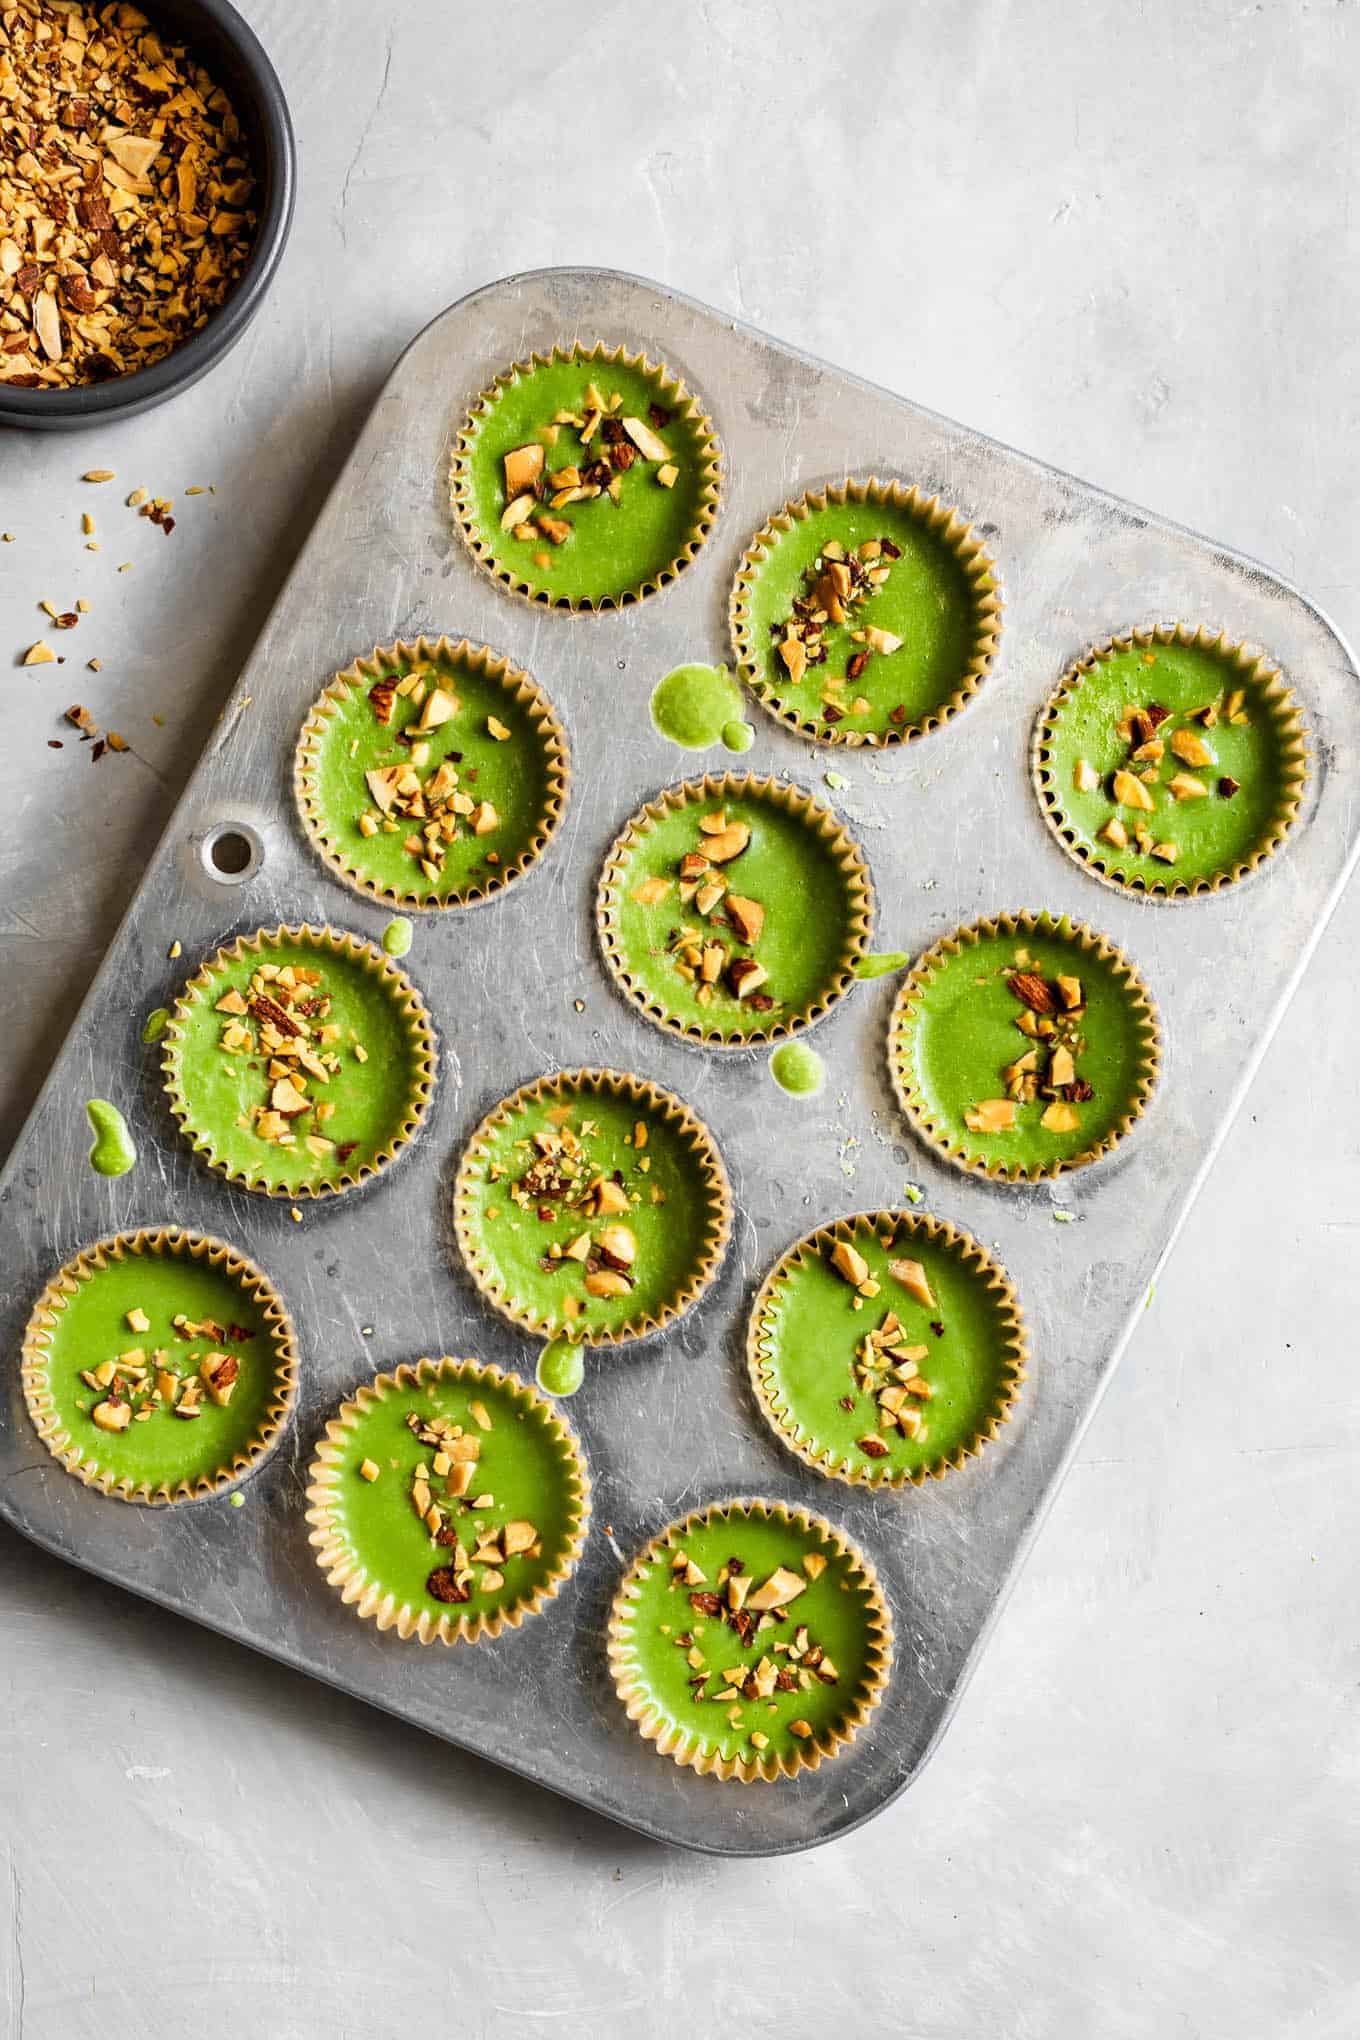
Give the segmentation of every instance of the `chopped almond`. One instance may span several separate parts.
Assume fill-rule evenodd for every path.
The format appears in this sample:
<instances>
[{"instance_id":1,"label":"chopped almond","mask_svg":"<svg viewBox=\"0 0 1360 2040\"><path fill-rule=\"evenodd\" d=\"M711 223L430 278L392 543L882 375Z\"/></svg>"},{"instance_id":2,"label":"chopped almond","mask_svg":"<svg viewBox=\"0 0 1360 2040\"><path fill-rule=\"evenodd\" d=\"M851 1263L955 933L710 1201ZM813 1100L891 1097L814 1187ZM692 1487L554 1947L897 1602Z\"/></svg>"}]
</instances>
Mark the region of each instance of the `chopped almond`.
<instances>
[{"instance_id":1,"label":"chopped almond","mask_svg":"<svg viewBox=\"0 0 1360 2040\"><path fill-rule=\"evenodd\" d=\"M1012 1131L1016 1125L1016 1106L1014 1101L1007 1099L990 1099L981 1101L964 1112L965 1125L972 1131L984 1133Z\"/></svg>"},{"instance_id":2,"label":"chopped almond","mask_svg":"<svg viewBox=\"0 0 1360 2040\"><path fill-rule=\"evenodd\" d=\"M507 499L519 498L527 492L531 492L543 471L545 462L545 449L541 443L531 442L509 452L503 458L505 490ZM533 498L531 493L528 507L532 507Z\"/></svg>"}]
</instances>

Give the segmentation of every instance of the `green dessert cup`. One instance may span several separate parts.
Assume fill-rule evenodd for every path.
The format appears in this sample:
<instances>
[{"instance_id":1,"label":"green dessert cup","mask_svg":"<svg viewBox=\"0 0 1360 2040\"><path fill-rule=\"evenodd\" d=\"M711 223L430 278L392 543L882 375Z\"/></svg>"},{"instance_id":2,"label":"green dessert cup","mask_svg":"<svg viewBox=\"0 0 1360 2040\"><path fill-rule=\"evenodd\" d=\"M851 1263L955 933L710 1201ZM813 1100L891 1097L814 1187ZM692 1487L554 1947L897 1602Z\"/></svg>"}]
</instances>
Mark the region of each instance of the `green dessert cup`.
<instances>
[{"instance_id":1,"label":"green dessert cup","mask_svg":"<svg viewBox=\"0 0 1360 2040\"><path fill-rule=\"evenodd\" d=\"M726 1174L714 1137L680 1099L639 1077L600 1069L578 1069L539 1079L502 1100L474 1132L460 1162L454 1190L454 1229L467 1270L484 1297L508 1320L541 1339L567 1332L584 1346L613 1345L643 1337L676 1320L713 1282L731 1233L731 1200Z\"/></svg>"},{"instance_id":2,"label":"green dessert cup","mask_svg":"<svg viewBox=\"0 0 1360 2040\"><path fill-rule=\"evenodd\" d=\"M1141 1118L1155 1090L1161 1059L1160 1027L1153 1001L1135 967L1108 939L1067 917L1023 912L981 920L939 941L919 958L899 990L889 1025L888 1066L898 1102L918 1135L947 1160L962 1168L1001 1182L1036 1181L1085 1166L1108 1154Z\"/></svg>"},{"instance_id":3,"label":"green dessert cup","mask_svg":"<svg viewBox=\"0 0 1360 2040\"><path fill-rule=\"evenodd\" d=\"M272 1196L299 1198L337 1195L371 1179L410 1143L427 1116L437 1073L435 1033L423 1001L406 974L378 948L351 934L306 926L258 931L218 950L183 987L163 1039L164 1090L183 1134L206 1165L240 1187Z\"/></svg>"},{"instance_id":4,"label":"green dessert cup","mask_svg":"<svg viewBox=\"0 0 1360 2040\"><path fill-rule=\"evenodd\" d=\"M890 1673L893 1645L891 1616L872 1567L860 1551L830 1522L782 1503L741 1499L705 1508L668 1527L640 1553L623 1580L613 1603L608 1630L609 1665L619 1697L642 1736L678 1765L724 1781L771 1782L817 1768L850 1745L878 1704Z\"/></svg>"},{"instance_id":5,"label":"green dessert cup","mask_svg":"<svg viewBox=\"0 0 1360 2040\"><path fill-rule=\"evenodd\" d=\"M48 1281L30 1316L22 1345L21 1374L25 1402L41 1439L60 1464L86 1484L113 1498L148 1504L170 1504L222 1493L258 1466L277 1442L296 1398L297 1352L292 1325L276 1292L259 1267L220 1240L171 1227L114 1235L79 1253Z\"/></svg>"},{"instance_id":6,"label":"green dessert cup","mask_svg":"<svg viewBox=\"0 0 1360 2040\"><path fill-rule=\"evenodd\" d=\"M575 1433L547 1399L521 1380L489 1364L447 1357L401 1366L358 1388L329 1421L310 1467L306 1518L319 1567L357 1615L423 1644L492 1639L541 1611L571 1575L583 1548L590 1516L590 1481Z\"/></svg>"},{"instance_id":7,"label":"green dessert cup","mask_svg":"<svg viewBox=\"0 0 1360 2040\"><path fill-rule=\"evenodd\" d=\"M812 1233L791 1246L767 1276L751 1314L747 1344L748 1371L762 1412L784 1444L815 1472L854 1484L897 1489L941 1477L981 1452L1011 1417L1025 1376L1026 1336L1014 1289L1002 1270L970 1235L924 1214L882 1210L846 1218Z\"/></svg>"},{"instance_id":8,"label":"green dessert cup","mask_svg":"<svg viewBox=\"0 0 1360 2040\"><path fill-rule=\"evenodd\" d=\"M831 809L791 782L732 773L683 782L664 790L628 820L607 856L597 898L596 923L606 963L620 990L650 1021L682 1039L708 1047L752 1047L787 1038L818 1022L853 986L855 965L869 946L874 904L870 873L861 849Z\"/></svg>"},{"instance_id":9,"label":"green dessert cup","mask_svg":"<svg viewBox=\"0 0 1360 2040\"><path fill-rule=\"evenodd\" d=\"M450 474L455 519L476 559L505 589L534 603L581 613L630 606L668 584L692 561L709 535L717 510L721 458L711 425L693 396L666 368L622 349L578 344L513 364L477 397L457 442Z\"/></svg>"},{"instance_id":10,"label":"green dessert cup","mask_svg":"<svg viewBox=\"0 0 1360 2040\"><path fill-rule=\"evenodd\" d=\"M484 646L423 637L377 649L333 678L306 717L294 758L294 793L304 830L331 872L352 888L384 903L421 910L472 906L497 896L524 874L547 849L565 811L570 775L567 740L554 710L530 677Z\"/></svg>"},{"instance_id":11,"label":"green dessert cup","mask_svg":"<svg viewBox=\"0 0 1360 2040\"><path fill-rule=\"evenodd\" d=\"M911 487L870 477L808 494L771 518L746 548L733 588L728 609L739 674L768 711L800 735L829 743L879 747L906 742L936 730L966 705L986 678L998 647L1002 607L996 569L981 540L957 510Z\"/></svg>"},{"instance_id":12,"label":"green dessert cup","mask_svg":"<svg viewBox=\"0 0 1360 2040\"><path fill-rule=\"evenodd\" d=\"M1298 814L1307 784L1307 735L1296 702L1278 669L1263 653L1206 630L1177 624L1112 638L1077 661L1053 693L1036 726L1031 756L1033 778L1047 825L1069 855L1104 882L1156 898L1185 899L1215 892L1257 870L1279 849Z\"/></svg>"}]
</instances>

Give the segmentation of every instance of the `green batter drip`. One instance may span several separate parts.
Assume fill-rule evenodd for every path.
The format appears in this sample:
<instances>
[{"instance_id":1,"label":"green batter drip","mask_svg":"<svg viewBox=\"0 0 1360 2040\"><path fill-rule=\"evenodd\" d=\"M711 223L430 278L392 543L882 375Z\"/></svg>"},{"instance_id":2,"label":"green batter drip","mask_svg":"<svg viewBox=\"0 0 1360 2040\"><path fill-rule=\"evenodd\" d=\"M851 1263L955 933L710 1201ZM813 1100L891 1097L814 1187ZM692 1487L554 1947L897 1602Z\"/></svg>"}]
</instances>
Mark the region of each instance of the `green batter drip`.
<instances>
[{"instance_id":1,"label":"green batter drip","mask_svg":"<svg viewBox=\"0 0 1360 2040\"><path fill-rule=\"evenodd\" d=\"M107 1100L94 1099L87 1102L86 1112L96 1137L87 1157L95 1172L107 1177L117 1177L129 1172L136 1164L137 1152L130 1130L121 1111Z\"/></svg>"},{"instance_id":2,"label":"green batter drip","mask_svg":"<svg viewBox=\"0 0 1360 2040\"><path fill-rule=\"evenodd\" d=\"M725 740L727 729L738 723L742 704L741 692L725 668L688 663L671 671L653 690L650 707L653 724L661 735L682 748L701 751Z\"/></svg>"}]
</instances>

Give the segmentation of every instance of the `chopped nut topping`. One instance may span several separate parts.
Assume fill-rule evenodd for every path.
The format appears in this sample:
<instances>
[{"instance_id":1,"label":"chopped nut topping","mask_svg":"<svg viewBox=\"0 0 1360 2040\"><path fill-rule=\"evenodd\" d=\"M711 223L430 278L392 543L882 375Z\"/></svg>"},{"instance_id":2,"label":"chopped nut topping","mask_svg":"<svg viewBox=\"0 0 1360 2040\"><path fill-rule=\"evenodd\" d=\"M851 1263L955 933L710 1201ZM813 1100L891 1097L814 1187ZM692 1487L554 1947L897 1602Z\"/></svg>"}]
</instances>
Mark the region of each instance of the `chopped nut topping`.
<instances>
[{"instance_id":1,"label":"chopped nut topping","mask_svg":"<svg viewBox=\"0 0 1360 2040\"><path fill-rule=\"evenodd\" d=\"M0 380L33 388L96 383L148 366L201 326L241 276L254 237L253 180L236 115L220 86L176 42L164 41L135 8L11 0L3 16L5 131L0 137L0 274L15 286L8 310L0 311ZM112 480L112 470L90 469L85 479Z\"/></svg>"},{"instance_id":2,"label":"chopped nut topping","mask_svg":"<svg viewBox=\"0 0 1360 2040\"><path fill-rule=\"evenodd\" d=\"M987 1133L1012 1131L1016 1125L1016 1104L1013 1100L997 1098L982 1101L965 1111L964 1116L965 1124L971 1131Z\"/></svg>"}]
</instances>

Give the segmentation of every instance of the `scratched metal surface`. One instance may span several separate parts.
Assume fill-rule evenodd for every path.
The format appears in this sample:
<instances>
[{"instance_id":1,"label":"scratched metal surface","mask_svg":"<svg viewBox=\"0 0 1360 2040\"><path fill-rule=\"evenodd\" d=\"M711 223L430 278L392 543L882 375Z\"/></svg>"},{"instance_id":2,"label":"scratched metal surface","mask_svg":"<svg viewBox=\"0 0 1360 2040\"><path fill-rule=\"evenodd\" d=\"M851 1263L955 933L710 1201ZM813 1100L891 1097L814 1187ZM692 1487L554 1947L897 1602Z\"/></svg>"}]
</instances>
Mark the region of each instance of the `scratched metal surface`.
<instances>
[{"instance_id":1,"label":"scratched metal surface","mask_svg":"<svg viewBox=\"0 0 1360 2040\"><path fill-rule=\"evenodd\" d=\"M794 1851L850 1829L907 1786L943 1729L1005 1592L1356 855L1360 695L1348 650L1310 603L1256 565L641 279L562 269L510 278L461 301L420 334L393 374L294 569L1 1177L6 1383L0 1410L0 1514L50 1551L648 1833L698 1849L755 1854ZM871 470L940 491L983 527L1001 569L1007 605L1002 654L978 701L931 740L886 757L810 746L751 706L758 742L742 764L825 789L829 769L846 782L832 796L868 852L879 893L878 945L916 950L977 913L1042 905L1088 919L1129 949L1158 996L1169 1047L1162 1089L1142 1128L1109 1163L1053 1189L988 1186L938 1164L898 1122L881 1056L893 981L861 986L815 1033L831 1074L817 1102L783 1099L756 1054L707 1056L652 1029L611 989L592 938L594 878L618 823L651 791L696 766L652 732L645 707L652 683L681 658L723 656L727 587L744 541L770 510L804 487ZM499 1095L544 1070L588 1061L636 1070L682 1093L716 1132L732 1176L739 1218L727 1265L700 1307L658 1339L594 1359L571 1409L596 1482L596 1522L578 1575L545 1615L491 1647L423 1651L360 1624L325 1586L306 1543L301 1496L312 1445L331 1405L373 1371L427 1353L478 1354L529 1375L538 1349L484 1307L462 1273L448 1224L450 1180L465 1136ZM376 1186L289 1219L287 1206L232 1191L193 1163L163 1107L139 1026L198 957L232 934L280 920L328 920L376 937L388 916L327 877L293 822L287 770L301 715L330 672L375 643L424 630L485 640L533 670L566 718L576 760L572 807L548 860L502 902L466 915L421 918L408 964L441 1029L441 1084L422 1139ZM677 1511L738 1492L799 1499L842 1522L876 1562L895 1612L898 1657L886 1701L848 1755L791 1785L748 1789L690 1777L643 1745L613 1699L600 1646L621 1563ZM879 1497L815 1479L779 1448L751 1406L742 1357L746 1314L763 1271L806 1228L850 1210L898 1203L906 1181L995 1250L1017 1284L1033 1338L1032 1372L1017 1418L981 1462L921 1492ZM18 1338L42 1278L81 1244L114 1229L171 1221L219 1233L260 1259L296 1318L304 1364L297 1419L236 1510L223 1500L153 1512L97 1497L61 1471L35 1440L18 1392ZM1269 648L1291 675L1313 728L1316 776L1295 840L1258 879L1214 900L1170 908L1120 896L1082 874L1044 830L1025 772L1034 712L1071 656L1112 629L1176 618L1222 625ZM572 620L513 601L475 570L445 513L444 479L451 437L470 397L509 359L579 333L645 345L703 393L725 445L725 501L713 540L672 590L621 616ZM118 1100L137 1132L140 1166L112 1183L86 1168L85 1099ZM264 846L260 870L235 888L206 874L204 834L229 821L251 824Z\"/></svg>"}]
</instances>

